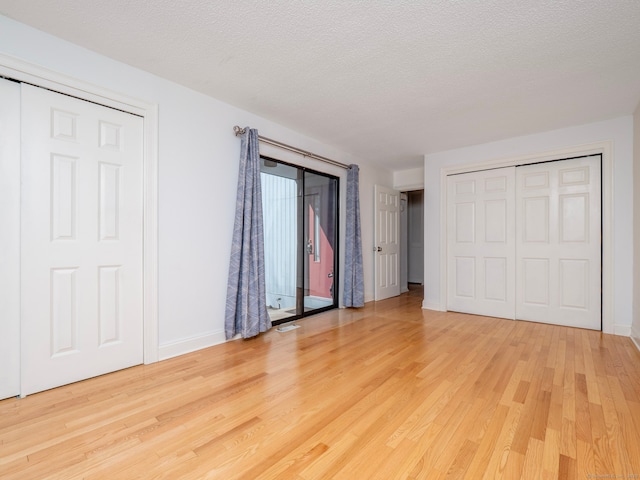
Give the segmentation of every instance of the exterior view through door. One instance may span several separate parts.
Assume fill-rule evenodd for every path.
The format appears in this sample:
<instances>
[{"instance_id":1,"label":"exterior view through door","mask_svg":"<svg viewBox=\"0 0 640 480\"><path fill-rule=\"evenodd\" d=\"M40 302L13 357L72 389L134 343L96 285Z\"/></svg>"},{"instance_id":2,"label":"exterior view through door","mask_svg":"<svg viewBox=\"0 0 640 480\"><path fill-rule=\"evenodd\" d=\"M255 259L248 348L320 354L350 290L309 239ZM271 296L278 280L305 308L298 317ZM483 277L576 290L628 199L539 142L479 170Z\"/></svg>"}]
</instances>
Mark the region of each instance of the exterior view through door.
<instances>
[{"instance_id":1,"label":"exterior view through door","mask_svg":"<svg viewBox=\"0 0 640 480\"><path fill-rule=\"evenodd\" d=\"M268 158L261 157L261 173L264 237L266 303L271 321L275 325L337 307L338 263L338 178Z\"/></svg>"},{"instance_id":2,"label":"exterior view through door","mask_svg":"<svg viewBox=\"0 0 640 480\"><path fill-rule=\"evenodd\" d=\"M601 274L601 155L584 157L452 175L447 178L447 309L460 312L601 330L602 317Z\"/></svg>"}]
</instances>

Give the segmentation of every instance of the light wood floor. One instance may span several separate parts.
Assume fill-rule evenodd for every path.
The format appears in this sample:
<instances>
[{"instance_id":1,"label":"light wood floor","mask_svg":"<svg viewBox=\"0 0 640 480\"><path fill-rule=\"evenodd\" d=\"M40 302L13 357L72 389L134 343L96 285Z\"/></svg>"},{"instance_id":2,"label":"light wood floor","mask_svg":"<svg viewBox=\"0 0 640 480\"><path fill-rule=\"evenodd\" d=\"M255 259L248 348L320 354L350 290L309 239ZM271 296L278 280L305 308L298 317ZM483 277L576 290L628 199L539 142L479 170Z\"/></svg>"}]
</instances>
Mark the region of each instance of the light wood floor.
<instances>
[{"instance_id":1,"label":"light wood floor","mask_svg":"<svg viewBox=\"0 0 640 480\"><path fill-rule=\"evenodd\" d=\"M290 479L497 478L513 479L572 478L640 478L640 355L629 339L571 328L420 310L420 296L408 294L360 309L328 312L300 322L301 328L284 333L272 331L254 340L232 342L148 366L141 366L27 397L0 401L0 479L81 478L129 479L140 478Z\"/></svg>"}]
</instances>

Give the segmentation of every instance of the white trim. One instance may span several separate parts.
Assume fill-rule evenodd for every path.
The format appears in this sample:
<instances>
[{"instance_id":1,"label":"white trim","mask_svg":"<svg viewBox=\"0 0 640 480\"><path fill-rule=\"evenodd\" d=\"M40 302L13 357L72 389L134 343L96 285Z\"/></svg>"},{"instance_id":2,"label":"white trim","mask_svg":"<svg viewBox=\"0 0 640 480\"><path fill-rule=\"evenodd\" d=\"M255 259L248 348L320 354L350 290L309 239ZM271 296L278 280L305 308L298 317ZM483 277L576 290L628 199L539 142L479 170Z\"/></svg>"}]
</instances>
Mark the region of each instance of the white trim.
<instances>
[{"instance_id":1,"label":"white trim","mask_svg":"<svg viewBox=\"0 0 640 480\"><path fill-rule=\"evenodd\" d=\"M0 53L0 75L27 83L46 88L92 102L118 109L144 117L148 116L148 110L153 109L154 105L141 100L126 96L95 85L22 60L15 57Z\"/></svg>"},{"instance_id":2,"label":"white trim","mask_svg":"<svg viewBox=\"0 0 640 480\"><path fill-rule=\"evenodd\" d=\"M160 346L159 351L159 360L164 360L206 348L226 342L224 330L220 330L215 332L211 332L206 334L191 337L173 342Z\"/></svg>"},{"instance_id":3,"label":"white trim","mask_svg":"<svg viewBox=\"0 0 640 480\"><path fill-rule=\"evenodd\" d=\"M415 191L424 190L424 182L420 182L422 183L417 183L406 185L394 185L392 188L401 192Z\"/></svg>"},{"instance_id":4,"label":"white trim","mask_svg":"<svg viewBox=\"0 0 640 480\"><path fill-rule=\"evenodd\" d=\"M631 326L629 325L617 324L614 325L614 330L613 334L620 336L624 336L629 337L631 336Z\"/></svg>"},{"instance_id":5,"label":"white trim","mask_svg":"<svg viewBox=\"0 0 640 480\"><path fill-rule=\"evenodd\" d=\"M640 353L640 332L638 332L634 329L633 328L631 329L630 338L631 340L638 350Z\"/></svg>"},{"instance_id":6,"label":"white trim","mask_svg":"<svg viewBox=\"0 0 640 480\"><path fill-rule=\"evenodd\" d=\"M143 156L144 174L144 221L143 246L144 250L143 269L144 293L143 305L144 345L144 364L158 362L159 354L158 341L159 337L158 318L158 221L158 106L138 99L132 98L24 61L11 56L0 53L0 75L9 78L28 83L137 115L142 117L144 122L144 151Z\"/></svg>"},{"instance_id":7,"label":"white trim","mask_svg":"<svg viewBox=\"0 0 640 480\"><path fill-rule=\"evenodd\" d=\"M614 189L613 166L614 162L613 145L611 141L604 141L591 144L582 145L538 153L500 159L492 159L469 164L446 167L441 167L440 184L440 310L446 311L447 299L447 276L446 272L447 250L447 227L446 223L447 191L447 176L453 174L511 166L523 165L545 161L560 160L579 156L602 155L602 218L603 226L602 249L602 274L603 278L602 289L602 329L603 333L615 334L623 329L624 325L616 326L614 320L613 297L614 287L613 272L614 260L613 237L613 193Z\"/></svg>"},{"instance_id":8,"label":"white trim","mask_svg":"<svg viewBox=\"0 0 640 480\"><path fill-rule=\"evenodd\" d=\"M20 157L20 134L21 130L20 85L0 79L0 122L2 126L0 133L0 250L0 331L0 399L20 395L20 274L20 203L21 165L15 159Z\"/></svg>"},{"instance_id":9,"label":"white trim","mask_svg":"<svg viewBox=\"0 0 640 480\"><path fill-rule=\"evenodd\" d=\"M436 311L446 311L446 309L443 309L440 304L429 302L423 299L422 308L423 309L424 309Z\"/></svg>"}]
</instances>

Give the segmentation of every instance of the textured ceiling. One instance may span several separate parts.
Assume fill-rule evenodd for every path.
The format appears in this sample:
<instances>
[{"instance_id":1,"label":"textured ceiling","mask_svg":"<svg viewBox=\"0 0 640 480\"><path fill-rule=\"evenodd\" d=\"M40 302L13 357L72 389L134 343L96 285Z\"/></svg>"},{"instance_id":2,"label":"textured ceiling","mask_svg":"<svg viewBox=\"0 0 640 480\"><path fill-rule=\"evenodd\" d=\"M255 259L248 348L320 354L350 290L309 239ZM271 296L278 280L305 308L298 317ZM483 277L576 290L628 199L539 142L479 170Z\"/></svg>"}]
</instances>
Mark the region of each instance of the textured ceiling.
<instances>
[{"instance_id":1,"label":"textured ceiling","mask_svg":"<svg viewBox=\"0 0 640 480\"><path fill-rule=\"evenodd\" d=\"M260 115L356 155L394 169L420 166L422 154L631 114L640 100L640 0L490 0L358 1L336 0L315 1L109 0L0 0L0 13L110 57L148 71Z\"/></svg>"}]
</instances>

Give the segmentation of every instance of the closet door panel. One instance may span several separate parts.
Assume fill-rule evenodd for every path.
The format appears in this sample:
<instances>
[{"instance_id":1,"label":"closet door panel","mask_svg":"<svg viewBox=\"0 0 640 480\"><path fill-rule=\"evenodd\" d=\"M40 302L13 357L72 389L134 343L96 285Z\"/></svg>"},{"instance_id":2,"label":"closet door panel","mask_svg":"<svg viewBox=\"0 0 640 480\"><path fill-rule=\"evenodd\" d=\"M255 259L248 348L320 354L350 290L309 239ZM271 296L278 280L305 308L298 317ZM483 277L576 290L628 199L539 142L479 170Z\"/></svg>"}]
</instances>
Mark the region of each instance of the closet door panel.
<instances>
[{"instance_id":1,"label":"closet door panel","mask_svg":"<svg viewBox=\"0 0 640 480\"><path fill-rule=\"evenodd\" d=\"M143 133L143 122L140 117L33 86L21 85L21 254L21 394L25 395L136 365L143 362Z\"/></svg>"},{"instance_id":2,"label":"closet door panel","mask_svg":"<svg viewBox=\"0 0 640 480\"><path fill-rule=\"evenodd\" d=\"M514 223L515 210L514 201L515 167L505 168L448 176L447 238L448 262L447 272L448 280L448 310L513 319L515 312L515 252Z\"/></svg>"},{"instance_id":3,"label":"closet door panel","mask_svg":"<svg viewBox=\"0 0 640 480\"><path fill-rule=\"evenodd\" d=\"M524 320L601 330L601 178L600 155L585 158L573 159L517 167L516 175L517 211L517 260L516 264L517 284L516 318Z\"/></svg>"}]
</instances>

